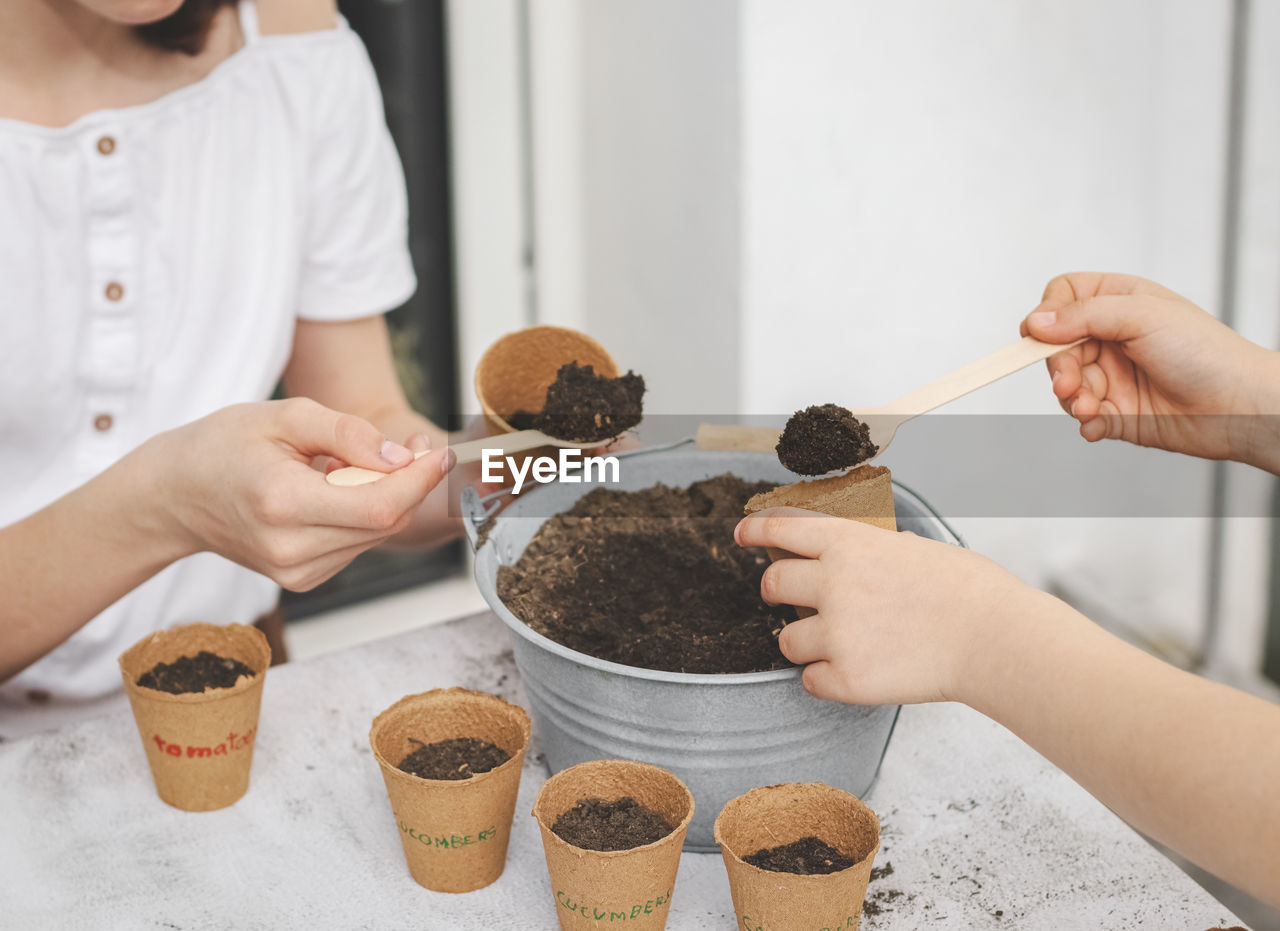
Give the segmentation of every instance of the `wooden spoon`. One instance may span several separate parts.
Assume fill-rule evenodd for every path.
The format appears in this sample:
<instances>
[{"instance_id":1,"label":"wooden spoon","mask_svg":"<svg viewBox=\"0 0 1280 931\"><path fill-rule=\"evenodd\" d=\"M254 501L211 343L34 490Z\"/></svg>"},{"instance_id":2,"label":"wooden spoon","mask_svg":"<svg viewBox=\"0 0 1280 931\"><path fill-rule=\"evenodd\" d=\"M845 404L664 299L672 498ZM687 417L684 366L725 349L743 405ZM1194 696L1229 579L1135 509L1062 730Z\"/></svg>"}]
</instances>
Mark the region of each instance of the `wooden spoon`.
<instances>
[{"instance_id":1,"label":"wooden spoon","mask_svg":"<svg viewBox=\"0 0 1280 931\"><path fill-rule=\"evenodd\" d=\"M452 446L459 464L475 462L483 458L484 450L497 450L503 455L519 452L546 446L580 449L599 448L606 441L599 441L582 443L557 439L536 430L523 430L464 442ZM384 477L387 473L355 466L348 466L329 473L325 479L333 486L355 486L367 484ZM415 459L421 457L425 452L415 453Z\"/></svg>"},{"instance_id":2,"label":"wooden spoon","mask_svg":"<svg viewBox=\"0 0 1280 931\"><path fill-rule=\"evenodd\" d=\"M1044 359L1083 343L1085 339L1065 344L1049 344L1030 337L1024 338L911 392L881 407L850 410L854 416L868 425L871 441L880 448L867 462L883 453L903 423ZM703 424L698 429L696 445L702 449L761 451L773 452L782 432L774 428Z\"/></svg>"}]
</instances>

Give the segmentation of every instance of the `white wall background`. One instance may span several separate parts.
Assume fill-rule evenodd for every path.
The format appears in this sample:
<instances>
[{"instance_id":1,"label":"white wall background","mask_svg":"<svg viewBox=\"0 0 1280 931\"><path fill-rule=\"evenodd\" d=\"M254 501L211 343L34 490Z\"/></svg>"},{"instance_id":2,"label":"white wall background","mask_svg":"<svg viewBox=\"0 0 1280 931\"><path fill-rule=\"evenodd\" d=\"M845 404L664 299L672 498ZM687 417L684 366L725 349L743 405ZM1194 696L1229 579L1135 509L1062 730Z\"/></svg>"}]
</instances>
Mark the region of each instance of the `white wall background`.
<instances>
[{"instance_id":1,"label":"white wall background","mask_svg":"<svg viewBox=\"0 0 1280 931\"><path fill-rule=\"evenodd\" d=\"M539 0L526 4L528 65L521 74L510 36L519 30L520 0L456 0L449 15L470 49L455 64L455 132L459 135L460 224L473 248L461 253L464 365L494 336L533 316L586 328L651 383L648 413L783 415L810 403L878 404L1009 342L1050 276L1076 269L1122 270L1155 278L1212 310L1220 296L1231 4L1198 0L1034 0L922 0L887 5L826 0ZM956 520L972 544L1038 585L1056 586L1172 653L1189 650L1199 641L1206 577L1206 521L1190 518L983 517L972 510ZM1280 40L1280 11L1255 2L1239 286L1245 335L1273 345L1280 329L1280 77L1271 51ZM1005 450L991 457L931 447L932 432L906 427L886 459L899 477L939 502L972 500L975 488L1051 498L1058 489L1035 484L1059 448ZM1229 533L1221 666L1247 670L1258 657L1267 561L1261 521L1233 521ZM1036 368L960 401L953 410L977 415L1055 413L1044 372ZM1160 484L1168 468L1145 451L1086 450L1060 415L1061 437L1081 463ZM533 217L521 216L511 188L513 151L531 159ZM531 123L523 141L512 83L529 90ZM1208 469L1179 473L1193 497L1208 494ZM533 273L535 300L519 285ZM1234 495L1262 494L1237 481Z\"/></svg>"},{"instance_id":2,"label":"white wall background","mask_svg":"<svg viewBox=\"0 0 1280 931\"><path fill-rule=\"evenodd\" d=\"M743 12L744 319L742 405L749 411L775 413L829 400L859 407L882 403L1016 338L1018 325L1052 275L1081 268L1124 271L1154 277L1210 308L1219 290L1229 11L1227 4L1149 0L1023 3L1012 0L870 4L823 0L789 3L748 0ZM1153 637L1194 645L1204 607L1204 520L986 519L972 516L955 520L970 542L1037 585L1056 585ZM948 410L975 413L1056 412L1043 371L1036 367L961 401ZM945 498L954 473L945 453L908 442L883 461L928 497ZM1012 450L1000 447L985 465L985 483L999 487L1014 478Z\"/></svg>"}]
</instances>

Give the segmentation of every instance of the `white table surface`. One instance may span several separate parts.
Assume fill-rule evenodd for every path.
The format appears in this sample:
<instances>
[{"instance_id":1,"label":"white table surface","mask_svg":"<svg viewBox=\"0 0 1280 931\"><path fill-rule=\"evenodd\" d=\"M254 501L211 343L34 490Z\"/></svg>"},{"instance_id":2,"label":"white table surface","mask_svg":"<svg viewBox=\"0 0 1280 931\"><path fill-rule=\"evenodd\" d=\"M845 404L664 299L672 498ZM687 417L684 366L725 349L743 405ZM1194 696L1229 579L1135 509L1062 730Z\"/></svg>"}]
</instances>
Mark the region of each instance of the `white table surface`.
<instances>
[{"instance_id":1,"label":"white table surface","mask_svg":"<svg viewBox=\"0 0 1280 931\"><path fill-rule=\"evenodd\" d=\"M555 929L557 920L535 823L528 812L545 774L536 729L524 772L505 874L487 889L459 896L429 892L409 879L384 787L366 738L373 715L405 694L453 684L482 689L526 705L503 627L491 614L484 614L270 670L248 794L232 807L212 813L182 813L157 799L132 716L119 713L0 745L0 929L162 929ZM879 866L894 870L870 885L863 929L1177 929L1197 931L1241 922L1069 778L1001 727L960 705L904 707L869 802L883 822ZM731 929L736 925L720 856L685 853L682 860L667 927L675 929Z\"/></svg>"}]
</instances>

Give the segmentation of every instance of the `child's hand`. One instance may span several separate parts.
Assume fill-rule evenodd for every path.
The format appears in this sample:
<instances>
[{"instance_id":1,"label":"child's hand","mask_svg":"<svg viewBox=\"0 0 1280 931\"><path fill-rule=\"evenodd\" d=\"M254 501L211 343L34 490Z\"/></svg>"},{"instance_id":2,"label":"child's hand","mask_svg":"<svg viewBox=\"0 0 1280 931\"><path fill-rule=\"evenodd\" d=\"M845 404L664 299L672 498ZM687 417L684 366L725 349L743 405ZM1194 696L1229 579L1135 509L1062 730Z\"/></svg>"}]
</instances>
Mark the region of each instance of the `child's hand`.
<instances>
[{"instance_id":1,"label":"child's hand","mask_svg":"<svg viewBox=\"0 0 1280 931\"><path fill-rule=\"evenodd\" d=\"M1088 335L1094 338L1047 361L1055 393L1064 409L1080 422L1080 434L1089 442L1112 438L1213 459L1234 459L1268 468L1278 437L1266 435L1271 424L1257 414L1280 414L1280 358L1240 336L1183 297L1159 285L1134 276L1079 273L1056 277L1046 288L1042 302L1022 323L1022 332L1052 343L1068 342Z\"/></svg>"},{"instance_id":2,"label":"child's hand","mask_svg":"<svg viewBox=\"0 0 1280 931\"><path fill-rule=\"evenodd\" d=\"M773 508L749 516L739 523L734 537L741 546L774 546L808 558L776 560L764 573L761 589L765 601L813 607L818 614L787 625L780 634L779 646L788 660L808 665L803 674L805 688L817 697L866 704L965 699L971 657L984 648L991 625L1009 622L1034 609L1035 599L1048 597L1027 586L992 561L959 547L794 508Z\"/></svg>"}]
</instances>

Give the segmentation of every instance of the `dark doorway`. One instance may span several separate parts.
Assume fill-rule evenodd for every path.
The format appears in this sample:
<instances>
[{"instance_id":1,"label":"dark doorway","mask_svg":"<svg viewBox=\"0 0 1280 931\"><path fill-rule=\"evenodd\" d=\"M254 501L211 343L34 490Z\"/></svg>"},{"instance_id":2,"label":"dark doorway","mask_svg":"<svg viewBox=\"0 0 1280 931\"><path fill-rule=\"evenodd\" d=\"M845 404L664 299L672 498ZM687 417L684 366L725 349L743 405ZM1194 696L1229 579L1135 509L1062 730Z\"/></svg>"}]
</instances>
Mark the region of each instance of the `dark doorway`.
<instances>
[{"instance_id":1,"label":"dark doorway","mask_svg":"<svg viewBox=\"0 0 1280 931\"><path fill-rule=\"evenodd\" d=\"M400 379L412 406L444 428L458 429L457 367L450 183L448 95L444 0L340 0L339 9L367 46L380 82L387 120L406 173L410 223L410 245L419 287L409 302L387 315ZM374 552L364 553L342 572L310 593L284 593L285 616L295 619L452 575L463 566L461 542L433 550L412 553Z\"/></svg>"}]
</instances>

